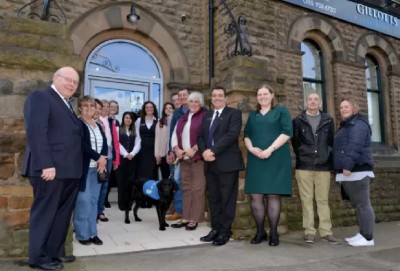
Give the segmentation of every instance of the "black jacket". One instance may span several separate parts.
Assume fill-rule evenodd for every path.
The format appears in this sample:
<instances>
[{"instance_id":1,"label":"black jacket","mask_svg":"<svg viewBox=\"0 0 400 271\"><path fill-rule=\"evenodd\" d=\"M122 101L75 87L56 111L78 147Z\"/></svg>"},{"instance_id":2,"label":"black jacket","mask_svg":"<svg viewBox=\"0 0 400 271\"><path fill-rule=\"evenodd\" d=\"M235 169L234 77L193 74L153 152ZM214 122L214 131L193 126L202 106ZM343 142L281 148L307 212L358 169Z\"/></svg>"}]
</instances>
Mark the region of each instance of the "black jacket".
<instances>
[{"instance_id":1,"label":"black jacket","mask_svg":"<svg viewBox=\"0 0 400 271\"><path fill-rule=\"evenodd\" d=\"M320 111L321 119L316 131L315 135L314 135L310 124L306 117L306 111L303 112L293 120L293 133L292 144L296 157L296 169L328 171L332 169L332 152L334 132L334 123L332 118L327 114Z\"/></svg>"},{"instance_id":2,"label":"black jacket","mask_svg":"<svg viewBox=\"0 0 400 271\"><path fill-rule=\"evenodd\" d=\"M85 191L86 187L86 180L88 173L91 159L98 161L101 155L106 156L107 156L108 149L107 144L106 137L104 132L100 125L96 123L100 130L101 134L103 138L103 144L102 148L100 152L96 152L98 151L92 149L89 129L83 120L81 118L81 125L83 133L82 143L83 157L83 171L80 184L79 191Z\"/></svg>"},{"instance_id":3,"label":"black jacket","mask_svg":"<svg viewBox=\"0 0 400 271\"><path fill-rule=\"evenodd\" d=\"M366 117L360 114L356 114L340 123L340 127L335 136L334 151L334 167L336 171L341 172L345 169L352 171L350 172L368 171L372 171L374 163L373 162L371 150L371 129Z\"/></svg>"}]
</instances>

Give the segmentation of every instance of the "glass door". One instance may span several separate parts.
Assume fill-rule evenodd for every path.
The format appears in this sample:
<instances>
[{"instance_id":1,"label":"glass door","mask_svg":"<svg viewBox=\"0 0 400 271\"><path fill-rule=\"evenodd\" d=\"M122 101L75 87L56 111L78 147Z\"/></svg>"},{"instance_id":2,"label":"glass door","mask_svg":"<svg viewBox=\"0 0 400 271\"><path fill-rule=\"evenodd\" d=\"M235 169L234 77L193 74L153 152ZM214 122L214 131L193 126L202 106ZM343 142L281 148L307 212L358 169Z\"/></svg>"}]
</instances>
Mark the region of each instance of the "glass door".
<instances>
[{"instance_id":1,"label":"glass door","mask_svg":"<svg viewBox=\"0 0 400 271\"><path fill-rule=\"evenodd\" d=\"M116 118L121 121L123 113L127 111L131 111L137 113L140 111L144 102L150 99L150 88L151 84L146 82L125 82L127 83L107 81L95 79L89 79L89 94L94 97L98 99L113 100L117 101L119 105L119 113Z\"/></svg>"}]
</instances>

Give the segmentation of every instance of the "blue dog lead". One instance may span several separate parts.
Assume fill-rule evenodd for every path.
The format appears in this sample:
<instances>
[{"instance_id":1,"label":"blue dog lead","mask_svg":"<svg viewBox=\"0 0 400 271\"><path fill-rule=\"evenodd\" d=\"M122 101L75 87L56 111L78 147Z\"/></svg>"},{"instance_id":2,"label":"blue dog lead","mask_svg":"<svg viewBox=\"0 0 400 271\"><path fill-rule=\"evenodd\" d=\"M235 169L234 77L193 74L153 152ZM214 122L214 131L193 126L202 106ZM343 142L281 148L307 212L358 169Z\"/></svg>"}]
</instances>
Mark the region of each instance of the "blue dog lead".
<instances>
[{"instance_id":1,"label":"blue dog lead","mask_svg":"<svg viewBox=\"0 0 400 271\"><path fill-rule=\"evenodd\" d=\"M158 191L158 189L157 185L159 181L153 180L149 180L145 182L143 186L143 193L148 196L155 200L159 200L160 198Z\"/></svg>"}]
</instances>

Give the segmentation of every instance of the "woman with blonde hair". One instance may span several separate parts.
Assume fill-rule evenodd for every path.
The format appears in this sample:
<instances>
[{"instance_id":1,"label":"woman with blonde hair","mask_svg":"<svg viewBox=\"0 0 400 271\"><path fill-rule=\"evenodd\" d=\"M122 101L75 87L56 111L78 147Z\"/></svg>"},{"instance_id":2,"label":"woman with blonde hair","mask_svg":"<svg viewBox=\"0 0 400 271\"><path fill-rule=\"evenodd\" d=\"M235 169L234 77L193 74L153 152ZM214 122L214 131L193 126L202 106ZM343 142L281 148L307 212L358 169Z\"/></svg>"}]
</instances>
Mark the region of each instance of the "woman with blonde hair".
<instances>
[{"instance_id":1,"label":"woman with blonde hair","mask_svg":"<svg viewBox=\"0 0 400 271\"><path fill-rule=\"evenodd\" d=\"M334 167L336 171L336 181L341 183L353 206L356 209L357 219L359 226L359 233L352 237L345 239L350 246L358 247L367 246L374 246L373 232L375 217L373 209L370 200L370 179L374 178L373 167L374 165L371 150L371 129L367 118L359 113L359 108L356 102L351 98L345 98L341 100L340 107L341 122L340 127L335 136L333 149Z\"/></svg>"}]
</instances>

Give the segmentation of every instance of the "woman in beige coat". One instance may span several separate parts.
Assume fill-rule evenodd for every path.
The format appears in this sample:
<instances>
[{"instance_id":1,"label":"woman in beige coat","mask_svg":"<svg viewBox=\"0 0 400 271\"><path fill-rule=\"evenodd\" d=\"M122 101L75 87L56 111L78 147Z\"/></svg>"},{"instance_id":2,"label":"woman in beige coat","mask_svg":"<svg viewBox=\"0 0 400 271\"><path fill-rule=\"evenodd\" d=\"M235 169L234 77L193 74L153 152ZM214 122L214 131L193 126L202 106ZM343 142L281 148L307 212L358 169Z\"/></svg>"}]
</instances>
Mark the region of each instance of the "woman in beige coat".
<instances>
[{"instance_id":1,"label":"woman in beige coat","mask_svg":"<svg viewBox=\"0 0 400 271\"><path fill-rule=\"evenodd\" d=\"M170 102L166 102L163 107L162 114L160 119L157 124L155 134L155 156L157 164L160 168L162 177L164 179L168 178L170 174L170 168L166 160L167 153L169 140L169 130L170 130L169 126L172 114L174 111L174 105Z\"/></svg>"}]
</instances>

